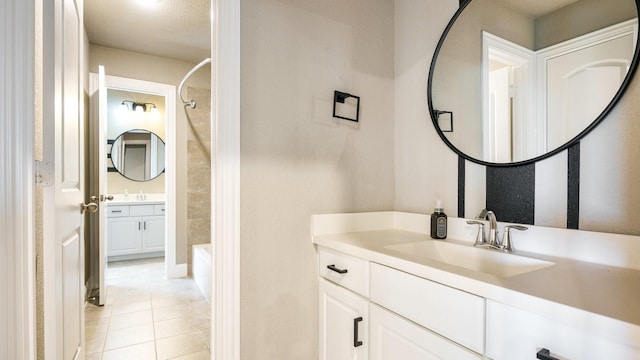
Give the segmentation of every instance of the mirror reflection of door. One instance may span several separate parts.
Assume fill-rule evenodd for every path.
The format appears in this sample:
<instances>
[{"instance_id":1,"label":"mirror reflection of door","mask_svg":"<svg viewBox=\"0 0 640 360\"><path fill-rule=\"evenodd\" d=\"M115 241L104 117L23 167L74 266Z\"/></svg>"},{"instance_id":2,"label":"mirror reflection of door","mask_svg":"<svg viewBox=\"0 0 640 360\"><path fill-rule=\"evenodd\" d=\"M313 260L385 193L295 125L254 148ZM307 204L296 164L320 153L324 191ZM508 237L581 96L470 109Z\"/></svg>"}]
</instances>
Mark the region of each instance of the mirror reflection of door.
<instances>
[{"instance_id":1,"label":"mirror reflection of door","mask_svg":"<svg viewBox=\"0 0 640 360\"><path fill-rule=\"evenodd\" d=\"M592 44L585 44L577 49L569 50L544 58L548 80L545 87L547 104L547 150L552 150L562 145L567 139L575 135L588 126L592 119L599 115L619 89L628 70L633 53L634 39L632 33L625 36L613 38L602 42L599 38Z\"/></svg>"},{"instance_id":2,"label":"mirror reflection of door","mask_svg":"<svg viewBox=\"0 0 640 360\"><path fill-rule=\"evenodd\" d=\"M536 154L535 130L531 128L535 118L534 94L533 87L534 52L516 44L483 31L483 76L485 84L484 117L484 135L483 140L484 158L489 161L498 163L518 161L531 157Z\"/></svg>"},{"instance_id":3,"label":"mirror reflection of door","mask_svg":"<svg viewBox=\"0 0 640 360\"><path fill-rule=\"evenodd\" d=\"M123 166L125 173L130 174L134 177L141 178L145 178L149 173L148 167L149 163L147 158L148 150L147 152L148 144L127 143L124 146Z\"/></svg>"},{"instance_id":4,"label":"mirror reflection of door","mask_svg":"<svg viewBox=\"0 0 640 360\"><path fill-rule=\"evenodd\" d=\"M147 181L155 178L164 172L165 166L164 150L165 146L163 140L154 133L144 130L129 130L119 135L115 140L111 148L111 159L113 167L122 175L131 180L140 181Z\"/></svg>"}]
</instances>

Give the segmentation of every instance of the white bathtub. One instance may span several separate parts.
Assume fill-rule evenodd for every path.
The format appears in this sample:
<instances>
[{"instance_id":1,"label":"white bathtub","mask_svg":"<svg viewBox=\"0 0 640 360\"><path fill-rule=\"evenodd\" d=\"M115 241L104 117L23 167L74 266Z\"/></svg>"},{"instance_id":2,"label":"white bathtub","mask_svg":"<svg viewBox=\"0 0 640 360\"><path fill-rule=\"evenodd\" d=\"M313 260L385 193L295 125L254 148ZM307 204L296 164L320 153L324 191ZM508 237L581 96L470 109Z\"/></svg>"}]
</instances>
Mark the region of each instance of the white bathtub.
<instances>
[{"instance_id":1,"label":"white bathtub","mask_svg":"<svg viewBox=\"0 0 640 360\"><path fill-rule=\"evenodd\" d=\"M210 303L212 278L211 261L211 244L192 245L192 270L193 278L197 285L208 302Z\"/></svg>"}]
</instances>

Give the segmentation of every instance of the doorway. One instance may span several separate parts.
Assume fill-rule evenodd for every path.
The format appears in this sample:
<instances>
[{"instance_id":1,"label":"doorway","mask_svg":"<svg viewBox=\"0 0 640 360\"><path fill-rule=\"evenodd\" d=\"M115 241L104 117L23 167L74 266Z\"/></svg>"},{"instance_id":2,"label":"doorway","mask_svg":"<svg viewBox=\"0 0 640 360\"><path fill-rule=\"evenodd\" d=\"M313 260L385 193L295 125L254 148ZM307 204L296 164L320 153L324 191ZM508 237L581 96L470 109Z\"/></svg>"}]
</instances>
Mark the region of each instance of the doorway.
<instances>
[{"instance_id":1,"label":"doorway","mask_svg":"<svg viewBox=\"0 0 640 360\"><path fill-rule=\"evenodd\" d=\"M93 194L111 195L111 203L119 206L103 206L91 223L90 238L95 240L88 244L87 263L89 291L99 305L104 305L106 300L106 287L104 283L107 255L113 260L123 260L164 254L164 274L170 278L187 276L186 264L176 264L176 146L175 129L176 125L175 86L115 76L104 76L104 84L100 84L100 76L92 72L90 80L92 108L90 126L91 154L93 163L98 165L89 171L89 191ZM145 153L143 161L149 165L150 173L148 178L137 178L134 173L128 174L123 167L118 171L118 166L126 163L123 159L128 144L137 145L149 142L149 157ZM106 246L109 223L124 222L126 226L113 227L113 231L121 231L118 235L119 243L113 241ZM123 229L130 230L131 234L122 233ZM157 241L164 234L164 241ZM111 187L106 186L111 179Z\"/></svg>"}]
</instances>

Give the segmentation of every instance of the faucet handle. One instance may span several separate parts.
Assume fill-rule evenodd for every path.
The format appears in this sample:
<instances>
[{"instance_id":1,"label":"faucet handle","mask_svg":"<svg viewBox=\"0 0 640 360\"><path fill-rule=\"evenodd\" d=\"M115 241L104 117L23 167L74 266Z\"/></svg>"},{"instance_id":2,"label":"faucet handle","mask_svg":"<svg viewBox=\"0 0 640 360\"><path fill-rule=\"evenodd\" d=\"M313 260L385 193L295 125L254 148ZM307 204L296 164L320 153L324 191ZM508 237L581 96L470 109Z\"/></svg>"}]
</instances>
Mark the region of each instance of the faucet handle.
<instances>
[{"instance_id":1,"label":"faucet handle","mask_svg":"<svg viewBox=\"0 0 640 360\"><path fill-rule=\"evenodd\" d=\"M484 228L485 224L482 222L473 220L469 220L465 223L472 225L478 225L478 231L476 235L476 242L475 240L474 246L480 246L486 244L486 240Z\"/></svg>"},{"instance_id":2,"label":"faucet handle","mask_svg":"<svg viewBox=\"0 0 640 360\"><path fill-rule=\"evenodd\" d=\"M515 250L513 243L511 240L511 237L510 230L513 229L521 231L524 231L528 229L528 227L519 225L508 225L504 227L504 231L505 231L501 248L501 250L508 252L514 252Z\"/></svg>"}]
</instances>

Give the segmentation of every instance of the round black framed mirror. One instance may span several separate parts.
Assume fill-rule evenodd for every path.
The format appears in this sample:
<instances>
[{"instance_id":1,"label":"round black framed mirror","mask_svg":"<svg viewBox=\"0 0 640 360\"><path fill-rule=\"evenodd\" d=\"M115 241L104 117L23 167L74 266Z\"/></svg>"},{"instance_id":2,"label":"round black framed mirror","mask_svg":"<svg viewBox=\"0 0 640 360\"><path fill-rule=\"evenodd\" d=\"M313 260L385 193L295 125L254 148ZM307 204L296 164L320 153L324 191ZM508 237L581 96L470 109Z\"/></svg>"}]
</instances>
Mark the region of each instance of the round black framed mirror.
<instances>
[{"instance_id":1,"label":"round black framed mirror","mask_svg":"<svg viewBox=\"0 0 640 360\"><path fill-rule=\"evenodd\" d=\"M553 155L576 143L603 120L622 96L638 65L639 50L638 25L639 0L558 0L543 2L524 0L470 0L463 3L448 24L439 41L429 70L427 99L432 121L441 139L457 154L476 163L493 166L513 166L531 163Z\"/></svg>"},{"instance_id":2,"label":"round black framed mirror","mask_svg":"<svg viewBox=\"0 0 640 360\"><path fill-rule=\"evenodd\" d=\"M111 147L110 157L114 168L123 176L131 180L138 181L148 181L154 179L164 172L165 166L165 145L162 139L154 133L146 130L134 129L125 132L119 135L114 141Z\"/></svg>"}]
</instances>

